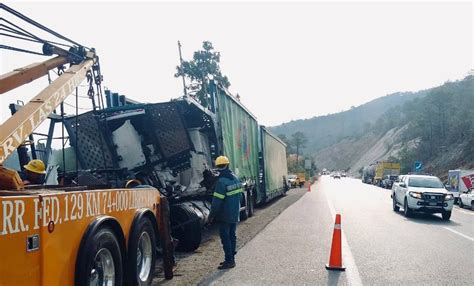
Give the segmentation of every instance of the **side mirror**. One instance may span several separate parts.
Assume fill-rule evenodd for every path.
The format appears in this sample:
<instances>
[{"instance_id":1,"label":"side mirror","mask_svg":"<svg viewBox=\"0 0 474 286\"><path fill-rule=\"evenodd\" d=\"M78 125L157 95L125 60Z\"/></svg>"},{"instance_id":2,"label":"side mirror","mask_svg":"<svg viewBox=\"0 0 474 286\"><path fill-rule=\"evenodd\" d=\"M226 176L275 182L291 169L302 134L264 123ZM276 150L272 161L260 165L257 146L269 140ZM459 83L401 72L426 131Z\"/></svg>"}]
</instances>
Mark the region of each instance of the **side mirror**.
<instances>
[{"instance_id":1,"label":"side mirror","mask_svg":"<svg viewBox=\"0 0 474 286\"><path fill-rule=\"evenodd\" d=\"M407 187L405 183L400 183L399 186L403 188L406 188Z\"/></svg>"}]
</instances>

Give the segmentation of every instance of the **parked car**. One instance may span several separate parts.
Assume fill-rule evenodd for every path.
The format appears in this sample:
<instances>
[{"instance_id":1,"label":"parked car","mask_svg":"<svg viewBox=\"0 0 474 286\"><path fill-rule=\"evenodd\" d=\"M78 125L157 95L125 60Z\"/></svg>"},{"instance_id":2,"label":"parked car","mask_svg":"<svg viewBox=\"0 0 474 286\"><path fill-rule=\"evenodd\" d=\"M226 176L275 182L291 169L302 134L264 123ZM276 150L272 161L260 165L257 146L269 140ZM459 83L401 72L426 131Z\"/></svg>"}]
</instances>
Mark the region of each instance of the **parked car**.
<instances>
[{"instance_id":1,"label":"parked car","mask_svg":"<svg viewBox=\"0 0 474 286\"><path fill-rule=\"evenodd\" d=\"M471 208L471 210L474 210L474 188L470 188L472 189L465 191L460 194L459 199L459 205L462 209L463 208L467 206Z\"/></svg>"},{"instance_id":2,"label":"parked car","mask_svg":"<svg viewBox=\"0 0 474 286\"><path fill-rule=\"evenodd\" d=\"M394 175L388 175L384 176L382 181L381 184L382 187L387 189L391 189L393 185L393 184L398 178L398 176Z\"/></svg>"},{"instance_id":3,"label":"parked car","mask_svg":"<svg viewBox=\"0 0 474 286\"><path fill-rule=\"evenodd\" d=\"M341 174L339 172L335 172L333 178L335 179L338 178L336 179L341 179Z\"/></svg>"},{"instance_id":4,"label":"parked car","mask_svg":"<svg viewBox=\"0 0 474 286\"><path fill-rule=\"evenodd\" d=\"M298 178L296 174L291 174L289 175L288 176L288 186L289 184L290 188L292 188L296 187L297 183L297 180Z\"/></svg>"},{"instance_id":5,"label":"parked car","mask_svg":"<svg viewBox=\"0 0 474 286\"><path fill-rule=\"evenodd\" d=\"M441 213L443 220L450 220L452 210L454 203L454 196L446 190L440 179L434 176L414 175L406 175L402 177L401 181L395 184L392 189L393 210L398 212L401 206L406 217L410 217L415 211L430 213Z\"/></svg>"},{"instance_id":6,"label":"parked car","mask_svg":"<svg viewBox=\"0 0 474 286\"><path fill-rule=\"evenodd\" d=\"M346 177L347 176L345 172L344 171L341 175L342 177Z\"/></svg>"}]
</instances>

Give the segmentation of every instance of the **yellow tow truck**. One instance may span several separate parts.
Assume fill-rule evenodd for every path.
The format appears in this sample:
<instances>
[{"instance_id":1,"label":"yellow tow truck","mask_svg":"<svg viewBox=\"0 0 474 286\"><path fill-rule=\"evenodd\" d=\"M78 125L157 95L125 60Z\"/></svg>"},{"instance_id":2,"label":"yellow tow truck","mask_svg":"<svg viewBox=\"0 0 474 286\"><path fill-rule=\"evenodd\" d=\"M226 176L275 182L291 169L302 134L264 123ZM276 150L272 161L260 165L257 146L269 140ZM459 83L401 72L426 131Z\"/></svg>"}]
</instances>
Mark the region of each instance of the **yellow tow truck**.
<instances>
[{"instance_id":1,"label":"yellow tow truck","mask_svg":"<svg viewBox=\"0 0 474 286\"><path fill-rule=\"evenodd\" d=\"M141 188L126 188L122 185L105 185L97 187L83 186L79 184L35 185L25 185L16 171L3 166L7 158L19 148L32 144L28 138L40 124L53 115L54 110L87 78L99 87L101 79L98 58L95 50L86 48L58 34L0 2L0 9L64 40L72 45L68 51L52 42L46 42L39 38L33 39L42 44L42 54L55 57L40 63L36 63L0 76L0 95L48 74L50 70L69 65L57 78L7 120L0 125L0 252L2 258L0 262L0 285L150 285L154 276L157 246L161 245L164 256L165 278L172 279L172 254L167 201L156 188L145 186ZM9 46L8 50L21 51ZM12 26L10 31L16 31L16 26Z\"/></svg>"}]
</instances>

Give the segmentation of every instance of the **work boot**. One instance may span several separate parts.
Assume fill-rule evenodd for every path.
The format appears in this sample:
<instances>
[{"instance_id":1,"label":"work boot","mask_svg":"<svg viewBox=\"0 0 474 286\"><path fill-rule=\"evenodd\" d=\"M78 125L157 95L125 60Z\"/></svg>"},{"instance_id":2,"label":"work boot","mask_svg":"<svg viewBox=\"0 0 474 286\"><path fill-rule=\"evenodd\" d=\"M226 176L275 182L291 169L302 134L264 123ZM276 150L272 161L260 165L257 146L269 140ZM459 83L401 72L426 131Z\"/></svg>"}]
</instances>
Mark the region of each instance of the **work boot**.
<instances>
[{"instance_id":1,"label":"work boot","mask_svg":"<svg viewBox=\"0 0 474 286\"><path fill-rule=\"evenodd\" d=\"M233 268L235 267L235 262L225 262L217 268L220 270L221 270Z\"/></svg>"},{"instance_id":2,"label":"work boot","mask_svg":"<svg viewBox=\"0 0 474 286\"><path fill-rule=\"evenodd\" d=\"M221 265L222 265L226 262L224 261L223 261L218 264ZM236 250L234 253L234 257L237 253L237 252Z\"/></svg>"}]
</instances>

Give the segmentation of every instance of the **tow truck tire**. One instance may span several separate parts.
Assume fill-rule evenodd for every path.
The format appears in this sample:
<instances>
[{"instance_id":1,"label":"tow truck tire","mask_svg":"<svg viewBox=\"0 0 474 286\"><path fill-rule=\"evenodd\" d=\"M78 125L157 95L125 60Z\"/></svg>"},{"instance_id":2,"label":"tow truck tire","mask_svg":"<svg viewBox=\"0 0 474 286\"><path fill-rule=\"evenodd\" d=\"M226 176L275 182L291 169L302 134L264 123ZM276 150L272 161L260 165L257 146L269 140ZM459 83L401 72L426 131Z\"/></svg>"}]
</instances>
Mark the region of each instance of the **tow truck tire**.
<instances>
[{"instance_id":1,"label":"tow truck tire","mask_svg":"<svg viewBox=\"0 0 474 286\"><path fill-rule=\"evenodd\" d=\"M399 211L399 207L396 201L395 196L393 193L392 197L393 211L397 212Z\"/></svg>"},{"instance_id":2,"label":"tow truck tire","mask_svg":"<svg viewBox=\"0 0 474 286\"><path fill-rule=\"evenodd\" d=\"M99 285L123 285L123 265L121 249L119 242L113 230L109 227L102 227L86 241L84 247L80 249L78 254L75 274L76 280L76 285L80 286ZM108 280L103 281L107 276L113 276Z\"/></svg>"},{"instance_id":3,"label":"tow truck tire","mask_svg":"<svg viewBox=\"0 0 474 286\"><path fill-rule=\"evenodd\" d=\"M156 243L156 238L154 229L152 223L148 217L142 217L132 228L129 240L128 257L127 266L129 281L127 285L140 286L147 285L151 285L154 274L155 263L156 259L156 253L155 249Z\"/></svg>"},{"instance_id":4,"label":"tow truck tire","mask_svg":"<svg viewBox=\"0 0 474 286\"><path fill-rule=\"evenodd\" d=\"M411 217L412 215L412 211L408 206L407 200L405 197L404 204L404 213L405 217Z\"/></svg>"},{"instance_id":5,"label":"tow truck tire","mask_svg":"<svg viewBox=\"0 0 474 286\"><path fill-rule=\"evenodd\" d=\"M177 248L177 250L185 252L191 252L197 249L200 245L202 236L201 219L195 212L187 206L182 204L171 206L170 215L172 232L172 236L178 239L179 241Z\"/></svg>"},{"instance_id":6,"label":"tow truck tire","mask_svg":"<svg viewBox=\"0 0 474 286\"><path fill-rule=\"evenodd\" d=\"M451 214L453 212L449 211L443 211L442 214L442 218L445 222L446 221L450 220Z\"/></svg>"},{"instance_id":7,"label":"tow truck tire","mask_svg":"<svg viewBox=\"0 0 474 286\"><path fill-rule=\"evenodd\" d=\"M472 201L471 204L471 210L474 211L474 201Z\"/></svg>"}]
</instances>

